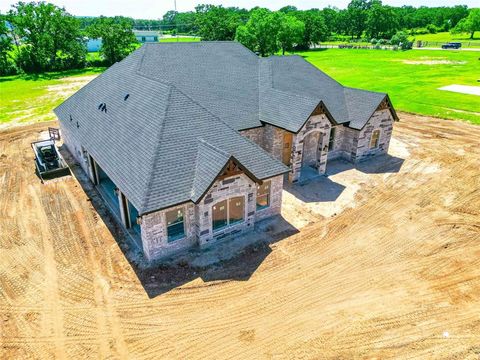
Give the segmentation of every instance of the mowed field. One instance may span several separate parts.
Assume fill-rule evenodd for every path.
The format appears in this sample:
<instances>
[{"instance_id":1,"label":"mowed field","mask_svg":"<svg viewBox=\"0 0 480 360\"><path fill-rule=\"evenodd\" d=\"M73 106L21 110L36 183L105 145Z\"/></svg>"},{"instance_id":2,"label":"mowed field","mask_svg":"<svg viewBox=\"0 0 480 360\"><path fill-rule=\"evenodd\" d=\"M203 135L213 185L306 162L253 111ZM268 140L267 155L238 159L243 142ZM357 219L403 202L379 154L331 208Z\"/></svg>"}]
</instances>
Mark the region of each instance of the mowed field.
<instances>
[{"instance_id":1,"label":"mowed field","mask_svg":"<svg viewBox=\"0 0 480 360\"><path fill-rule=\"evenodd\" d=\"M86 84L104 70L103 68L90 68L83 70L76 70L38 75L0 77L0 129L16 125L55 120L55 115L51 111L69 96Z\"/></svg>"},{"instance_id":2,"label":"mowed field","mask_svg":"<svg viewBox=\"0 0 480 360\"><path fill-rule=\"evenodd\" d=\"M161 359L280 359L287 358L320 359L384 358L463 359L478 360L480 352L480 127L465 123L400 114L401 121L395 125L389 159L372 171L352 168L329 176L330 181L347 187L336 199L320 200L322 193L299 198L292 191L284 193L284 220L297 228L299 232L274 243L260 245L249 253L215 267L190 269L181 264L173 268L159 266L145 272L127 261L118 228L98 205L92 192L73 177L43 185L35 175L30 145L52 122L0 131L0 359ZM344 202L349 195L348 206L329 216L322 216L316 209ZM187 274L188 281L177 281L176 273ZM150 297L148 289L164 289Z\"/></svg>"},{"instance_id":3,"label":"mowed field","mask_svg":"<svg viewBox=\"0 0 480 360\"><path fill-rule=\"evenodd\" d=\"M461 119L480 124L480 96L437 90L442 87L453 84L475 86L480 86L477 81L480 77L480 66L479 53L464 51L400 51L378 50L330 49L323 49L319 51L311 51L300 54L307 60L346 86L356 87L368 90L385 92L389 94L396 109L409 112L450 119Z\"/></svg>"},{"instance_id":4,"label":"mowed field","mask_svg":"<svg viewBox=\"0 0 480 360\"><path fill-rule=\"evenodd\" d=\"M320 51L310 51L299 54L307 60L345 85L375 91L388 92L397 110L450 119L458 119L480 124L480 96L441 91L437 88L453 84L479 86L480 63L478 54L474 52L446 51L395 51L373 50L329 49ZM4 77L0 79L0 129L12 126L12 124L27 124L55 119L52 109L101 72L104 68L94 68L81 71L49 74L36 77Z\"/></svg>"}]
</instances>

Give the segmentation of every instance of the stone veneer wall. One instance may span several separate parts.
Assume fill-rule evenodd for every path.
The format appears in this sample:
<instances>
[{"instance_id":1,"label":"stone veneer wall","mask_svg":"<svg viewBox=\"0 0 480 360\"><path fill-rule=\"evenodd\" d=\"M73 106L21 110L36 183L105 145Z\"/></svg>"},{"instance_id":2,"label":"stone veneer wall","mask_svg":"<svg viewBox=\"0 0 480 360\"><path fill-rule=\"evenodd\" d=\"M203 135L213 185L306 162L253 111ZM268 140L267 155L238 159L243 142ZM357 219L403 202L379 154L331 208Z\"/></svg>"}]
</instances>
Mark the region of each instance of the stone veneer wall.
<instances>
[{"instance_id":1,"label":"stone veneer wall","mask_svg":"<svg viewBox=\"0 0 480 360\"><path fill-rule=\"evenodd\" d=\"M264 127L257 127L259 128L254 128L240 131L241 135L251 140L263 148L264 146Z\"/></svg>"},{"instance_id":2,"label":"stone veneer wall","mask_svg":"<svg viewBox=\"0 0 480 360\"><path fill-rule=\"evenodd\" d=\"M273 157L282 162L283 154L283 137L285 130L276 127L269 124L266 124L264 128L264 133L263 148L268 152L273 155Z\"/></svg>"},{"instance_id":3,"label":"stone veneer wall","mask_svg":"<svg viewBox=\"0 0 480 360\"><path fill-rule=\"evenodd\" d=\"M240 131L241 134L254 142L268 152L274 156L278 160L282 161L283 155L283 135L287 131L276 127L269 124L264 124L266 125L262 127L245 130Z\"/></svg>"},{"instance_id":4,"label":"stone veneer wall","mask_svg":"<svg viewBox=\"0 0 480 360\"><path fill-rule=\"evenodd\" d=\"M267 179L271 181L270 204L268 208L256 211L255 216L255 221L262 220L281 213L281 212L284 176L280 175L269 179ZM255 188L255 199L256 197L256 192L257 188Z\"/></svg>"},{"instance_id":5,"label":"stone veneer wall","mask_svg":"<svg viewBox=\"0 0 480 360\"><path fill-rule=\"evenodd\" d=\"M394 120L389 109L383 109L375 112L363 129L359 131L358 138L358 143L356 147L356 154L353 160L355 163L376 155L387 153L392 133ZM370 142L373 131L377 129L381 131L377 148L370 149Z\"/></svg>"},{"instance_id":6,"label":"stone veneer wall","mask_svg":"<svg viewBox=\"0 0 480 360\"><path fill-rule=\"evenodd\" d=\"M294 135L292 147L292 170L288 177L291 182L296 182L300 177L303 154L303 145L305 137L313 131L320 131L321 135L320 142L322 146L319 157L318 156L316 166L319 173L321 174L325 173L327 160L328 148L328 141L330 133L331 124L325 114L315 115L310 117L298 134Z\"/></svg>"},{"instance_id":7,"label":"stone veneer wall","mask_svg":"<svg viewBox=\"0 0 480 360\"><path fill-rule=\"evenodd\" d=\"M144 253L148 260L167 256L183 249L189 248L196 243L195 220L195 206L192 202L181 205L156 212L142 216L141 231L142 244ZM185 238L169 242L167 237L166 212L177 209L182 208L184 212L185 226Z\"/></svg>"},{"instance_id":8,"label":"stone veneer wall","mask_svg":"<svg viewBox=\"0 0 480 360\"><path fill-rule=\"evenodd\" d=\"M356 154L356 145L358 142L358 137L359 131L347 127L342 125L338 125L334 127L336 129L333 149L329 149L328 156L328 160L334 160L332 159L342 158L352 162L352 152L354 157Z\"/></svg>"},{"instance_id":9,"label":"stone veneer wall","mask_svg":"<svg viewBox=\"0 0 480 360\"><path fill-rule=\"evenodd\" d=\"M256 194L255 195L256 184L244 174L243 174L217 181L212 186L201 201L197 206L197 233L198 241L201 246L215 241L224 237L238 233L247 229L253 229L255 220ZM212 225L212 206L223 200L240 196L244 197L245 211L245 222L226 227L217 231L213 232Z\"/></svg>"},{"instance_id":10,"label":"stone veneer wall","mask_svg":"<svg viewBox=\"0 0 480 360\"><path fill-rule=\"evenodd\" d=\"M283 187L283 175L277 176L270 179L271 183L270 207L256 212L256 198L257 184L244 174L243 174L216 181L198 204L188 203L167 209L143 216L141 226L143 249L148 260L159 258L170 255L178 251L186 249L196 244L203 246L209 245L220 239L249 231L254 229L255 222L280 213ZM227 227L214 232L212 228L212 207L220 201L243 195L245 207L244 222ZM186 237L169 243L167 239L167 233L165 212L179 208L184 208L185 220L185 229Z\"/></svg>"}]
</instances>

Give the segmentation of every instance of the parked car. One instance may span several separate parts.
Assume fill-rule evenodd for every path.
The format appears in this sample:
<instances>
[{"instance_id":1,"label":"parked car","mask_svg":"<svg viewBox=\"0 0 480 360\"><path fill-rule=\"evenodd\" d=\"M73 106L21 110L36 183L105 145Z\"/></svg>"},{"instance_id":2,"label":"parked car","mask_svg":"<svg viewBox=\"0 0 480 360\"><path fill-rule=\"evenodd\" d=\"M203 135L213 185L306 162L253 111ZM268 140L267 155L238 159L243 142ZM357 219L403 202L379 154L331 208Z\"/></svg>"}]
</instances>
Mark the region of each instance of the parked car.
<instances>
[{"instance_id":1,"label":"parked car","mask_svg":"<svg viewBox=\"0 0 480 360\"><path fill-rule=\"evenodd\" d=\"M450 42L442 45L442 49L457 49L461 48L461 43L457 42Z\"/></svg>"}]
</instances>

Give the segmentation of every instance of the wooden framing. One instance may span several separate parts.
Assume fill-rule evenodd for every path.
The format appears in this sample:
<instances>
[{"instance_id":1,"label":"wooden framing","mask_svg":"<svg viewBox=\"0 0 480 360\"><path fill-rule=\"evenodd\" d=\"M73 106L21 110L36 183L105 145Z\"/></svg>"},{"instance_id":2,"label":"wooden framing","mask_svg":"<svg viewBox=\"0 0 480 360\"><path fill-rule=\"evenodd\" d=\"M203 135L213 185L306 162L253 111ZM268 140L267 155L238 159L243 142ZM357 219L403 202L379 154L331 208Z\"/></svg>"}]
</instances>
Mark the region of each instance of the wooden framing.
<instances>
[{"instance_id":1,"label":"wooden framing","mask_svg":"<svg viewBox=\"0 0 480 360\"><path fill-rule=\"evenodd\" d=\"M388 96L388 94L381 102L378 106L375 111L386 110L390 110L391 113L395 121L398 121L399 119L393 106Z\"/></svg>"},{"instance_id":2,"label":"wooden framing","mask_svg":"<svg viewBox=\"0 0 480 360\"><path fill-rule=\"evenodd\" d=\"M227 164L223 171L220 174L217 179L220 180L225 179L225 178L241 174L244 172L236 162L232 159L230 159Z\"/></svg>"}]
</instances>

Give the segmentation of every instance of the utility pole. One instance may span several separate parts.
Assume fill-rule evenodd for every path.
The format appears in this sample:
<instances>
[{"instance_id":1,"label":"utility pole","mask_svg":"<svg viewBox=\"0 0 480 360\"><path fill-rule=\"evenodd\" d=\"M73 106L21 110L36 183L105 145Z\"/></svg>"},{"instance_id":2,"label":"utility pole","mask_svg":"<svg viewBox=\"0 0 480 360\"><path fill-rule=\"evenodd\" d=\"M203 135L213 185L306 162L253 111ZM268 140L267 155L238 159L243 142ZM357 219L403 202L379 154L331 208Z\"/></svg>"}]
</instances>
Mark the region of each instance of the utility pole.
<instances>
[{"instance_id":1,"label":"utility pole","mask_svg":"<svg viewBox=\"0 0 480 360\"><path fill-rule=\"evenodd\" d=\"M174 4L175 18L175 26L177 42L179 42L178 32L177 15L177 9L176 0L174 0Z\"/></svg>"}]
</instances>

